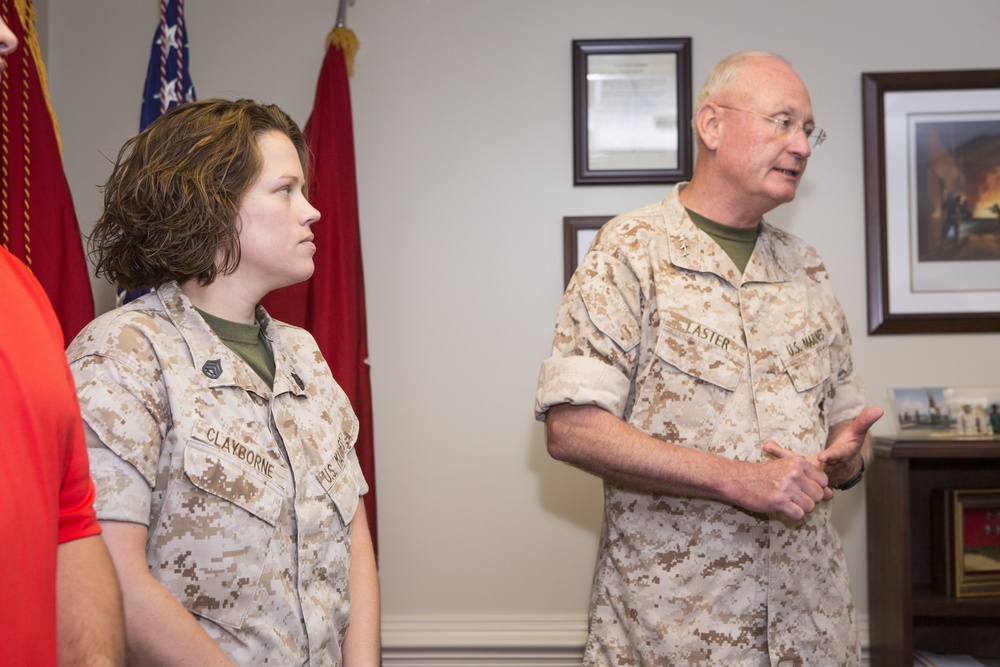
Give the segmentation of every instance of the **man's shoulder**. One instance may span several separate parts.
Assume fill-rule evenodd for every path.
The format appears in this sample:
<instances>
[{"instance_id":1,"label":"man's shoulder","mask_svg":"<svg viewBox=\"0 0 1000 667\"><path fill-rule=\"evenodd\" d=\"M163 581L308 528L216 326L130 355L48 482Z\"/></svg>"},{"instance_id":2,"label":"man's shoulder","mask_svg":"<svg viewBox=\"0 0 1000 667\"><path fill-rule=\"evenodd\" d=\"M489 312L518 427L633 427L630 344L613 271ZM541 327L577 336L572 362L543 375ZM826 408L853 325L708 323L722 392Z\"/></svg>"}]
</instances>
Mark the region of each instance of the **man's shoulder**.
<instances>
[{"instance_id":1,"label":"man's shoulder","mask_svg":"<svg viewBox=\"0 0 1000 667\"><path fill-rule=\"evenodd\" d=\"M794 264L799 264L804 266L813 265L823 266L823 262L819 252L814 246L800 237L764 221L761 225L760 232L758 239L768 244L778 256Z\"/></svg>"},{"instance_id":2,"label":"man's shoulder","mask_svg":"<svg viewBox=\"0 0 1000 667\"><path fill-rule=\"evenodd\" d=\"M624 212L613 217L601 228L599 236L606 243L610 242L617 245L624 240L631 242L647 240L656 236L664 228L667 209L667 200L661 200Z\"/></svg>"}]
</instances>

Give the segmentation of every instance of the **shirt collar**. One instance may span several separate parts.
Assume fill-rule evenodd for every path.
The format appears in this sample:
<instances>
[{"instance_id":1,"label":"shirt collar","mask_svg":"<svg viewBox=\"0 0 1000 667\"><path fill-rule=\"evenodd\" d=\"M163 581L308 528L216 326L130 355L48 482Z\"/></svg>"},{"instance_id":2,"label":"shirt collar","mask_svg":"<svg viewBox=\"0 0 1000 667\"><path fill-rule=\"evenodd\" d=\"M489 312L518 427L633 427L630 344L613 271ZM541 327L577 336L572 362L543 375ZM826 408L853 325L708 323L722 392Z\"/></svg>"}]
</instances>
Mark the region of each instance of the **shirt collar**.
<instances>
[{"instance_id":1,"label":"shirt collar","mask_svg":"<svg viewBox=\"0 0 1000 667\"><path fill-rule=\"evenodd\" d=\"M742 275L725 252L711 237L696 226L691 220L679 199L679 193L686 186L686 182L677 184L664 201L664 223L667 232L669 259L678 268L699 272L714 274L736 286L746 282L782 282L789 279L790 273L780 260L776 245L776 230L766 222L762 221L754 250Z\"/></svg>"},{"instance_id":2,"label":"shirt collar","mask_svg":"<svg viewBox=\"0 0 1000 667\"><path fill-rule=\"evenodd\" d=\"M297 365L283 344L277 324L267 313L262 306L258 305L256 316L265 337L271 345L276 367L273 390L234 352L221 341L197 311L176 281L170 281L158 287L156 292L166 314L174 324L188 347L194 367L200 370L210 387L238 386L262 396L277 395L287 392L297 395L306 395L308 387L304 370Z\"/></svg>"}]
</instances>

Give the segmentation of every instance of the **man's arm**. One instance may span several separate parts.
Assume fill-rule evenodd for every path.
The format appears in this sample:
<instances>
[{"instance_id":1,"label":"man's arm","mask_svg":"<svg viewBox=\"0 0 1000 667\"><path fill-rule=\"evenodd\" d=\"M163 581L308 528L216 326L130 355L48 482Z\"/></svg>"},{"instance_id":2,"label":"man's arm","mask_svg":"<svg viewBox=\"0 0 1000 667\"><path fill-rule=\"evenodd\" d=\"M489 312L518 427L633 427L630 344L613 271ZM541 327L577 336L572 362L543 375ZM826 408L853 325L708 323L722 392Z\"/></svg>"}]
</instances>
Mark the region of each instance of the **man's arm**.
<instances>
[{"instance_id":1,"label":"man's arm","mask_svg":"<svg viewBox=\"0 0 1000 667\"><path fill-rule=\"evenodd\" d=\"M793 520L799 520L819 502L832 497L826 474L805 458L787 451L772 441L765 443L764 450L776 458L770 461L758 463L742 462L661 441L640 432L610 413L596 406L560 404L549 409L546 418L547 448L553 457L581 468L621 486L649 492L676 495L687 495L726 502L756 512L782 514Z\"/></svg>"},{"instance_id":2,"label":"man's arm","mask_svg":"<svg viewBox=\"0 0 1000 667\"><path fill-rule=\"evenodd\" d=\"M351 557L349 575L349 584L351 609L350 620L343 647L344 667L377 667L381 664L380 601L378 575L373 545L363 502L359 502L359 506L351 523Z\"/></svg>"},{"instance_id":3,"label":"man's arm","mask_svg":"<svg viewBox=\"0 0 1000 667\"><path fill-rule=\"evenodd\" d=\"M56 603L57 607L58 665L62 667L99 667L109 666L123 667L125 663L125 637L121 593L109 554L100 534L60 543L57 550Z\"/></svg>"},{"instance_id":4,"label":"man's arm","mask_svg":"<svg viewBox=\"0 0 1000 667\"><path fill-rule=\"evenodd\" d=\"M122 586L126 622L127 654L130 663L153 667L161 665L190 666L229 666L233 664L197 622L194 616L149 573L146 557L147 526L135 523L107 521L101 522L104 538Z\"/></svg>"}]
</instances>

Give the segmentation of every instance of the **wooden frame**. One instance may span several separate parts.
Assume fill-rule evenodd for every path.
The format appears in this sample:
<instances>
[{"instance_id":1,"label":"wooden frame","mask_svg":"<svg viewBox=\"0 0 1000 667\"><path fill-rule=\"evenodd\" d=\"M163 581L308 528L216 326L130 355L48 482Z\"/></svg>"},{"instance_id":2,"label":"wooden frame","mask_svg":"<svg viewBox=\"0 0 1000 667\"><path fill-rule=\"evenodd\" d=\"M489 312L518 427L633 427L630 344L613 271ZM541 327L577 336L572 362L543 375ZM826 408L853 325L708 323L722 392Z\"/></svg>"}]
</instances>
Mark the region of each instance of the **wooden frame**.
<instances>
[{"instance_id":1,"label":"wooden frame","mask_svg":"<svg viewBox=\"0 0 1000 667\"><path fill-rule=\"evenodd\" d=\"M1000 255L992 249L994 241L1000 244L1000 191L988 196L975 189L975 182L991 167L1000 169L1000 70L862 73L862 79L869 334L1000 332Z\"/></svg>"},{"instance_id":2,"label":"wooden frame","mask_svg":"<svg viewBox=\"0 0 1000 667\"><path fill-rule=\"evenodd\" d=\"M614 216L586 216L582 217L563 217L564 254L564 286L568 284L574 272L596 235L597 230Z\"/></svg>"},{"instance_id":3,"label":"wooden frame","mask_svg":"<svg viewBox=\"0 0 1000 667\"><path fill-rule=\"evenodd\" d=\"M956 597L1000 596L1000 490L948 489L935 491L932 501L935 558L934 563L934 588L939 593Z\"/></svg>"},{"instance_id":4,"label":"wooden frame","mask_svg":"<svg viewBox=\"0 0 1000 667\"><path fill-rule=\"evenodd\" d=\"M691 38L649 38L612 40L573 40L572 45L573 82L574 184L606 184L672 183L689 179L692 171L691 88Z\"/></svg>"}]
</instances>

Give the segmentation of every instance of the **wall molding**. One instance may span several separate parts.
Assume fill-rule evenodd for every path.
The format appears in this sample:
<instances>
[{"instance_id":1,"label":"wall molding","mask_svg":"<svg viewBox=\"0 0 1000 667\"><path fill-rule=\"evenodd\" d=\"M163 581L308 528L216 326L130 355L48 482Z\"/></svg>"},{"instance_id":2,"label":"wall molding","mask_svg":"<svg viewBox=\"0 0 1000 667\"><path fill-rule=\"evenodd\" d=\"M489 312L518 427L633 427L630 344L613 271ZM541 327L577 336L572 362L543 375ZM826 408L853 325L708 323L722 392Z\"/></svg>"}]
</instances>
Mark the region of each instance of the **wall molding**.
<instances>
[{"instance_id":1,"label":"wall molding","mask_svg":"<svg viewBox=\"0 0 1000 667\"><path fill-rule=\"evenodd\" d=\"M383 651L383 667L579 667L586 635L587 621L585 616L483 616L453 617L385 617L382 623Z\"/></svg>"},{"instance_id":2,"label":"wall molding","mask_svg":"<svg viewBox=\"0 0 1000 667\"><path fill-rule=\"evenodd\" d=\"M383 667L579 667L586 637L587 621L586 616L501 616L457 616L384 617L382 623L383 651ZM859 615L858 624L863 648L862 667L868 666L868 617Z\"/></svg>"}]
</instances>

